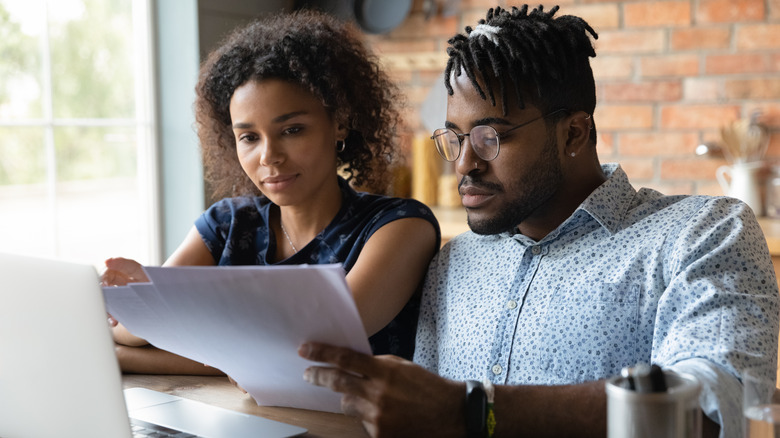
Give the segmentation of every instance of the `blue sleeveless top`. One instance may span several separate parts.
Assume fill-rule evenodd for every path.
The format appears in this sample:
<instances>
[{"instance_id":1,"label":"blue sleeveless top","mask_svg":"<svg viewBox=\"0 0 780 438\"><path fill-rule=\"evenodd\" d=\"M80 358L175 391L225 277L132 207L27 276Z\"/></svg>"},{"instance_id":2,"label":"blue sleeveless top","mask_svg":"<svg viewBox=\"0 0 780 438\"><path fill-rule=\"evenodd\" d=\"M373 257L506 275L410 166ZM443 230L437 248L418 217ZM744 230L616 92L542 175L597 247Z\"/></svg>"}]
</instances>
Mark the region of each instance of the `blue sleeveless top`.
<instances>
[{"instance_id":1,"label":"blue sleeveless top","mask_svg":"<svg viewBox=\"0 0 780 438\"><path fill-rule=\"evenodd\" d=\"M287 259L274 263L268 258L276 252L276 239L268 225L271 208L279 209L265 197L260 196L225 198L212 205L196 220L195 225L217 265L272 265L341 263L347 273L353 267L363 247L376 230L397 219L410 218L421 218L429 221L436 228L437 238L436 248L440 243L440 232L438 223L430 209L425 205L415 200L382 196L354 191L344 179L338 178L342 194L342 206L331 223L303 248ZM413 355L420 296L419 290L396 317L384 328L369 338L373 354L392 354L411 359Z\"/></svg>"}]
</instances>

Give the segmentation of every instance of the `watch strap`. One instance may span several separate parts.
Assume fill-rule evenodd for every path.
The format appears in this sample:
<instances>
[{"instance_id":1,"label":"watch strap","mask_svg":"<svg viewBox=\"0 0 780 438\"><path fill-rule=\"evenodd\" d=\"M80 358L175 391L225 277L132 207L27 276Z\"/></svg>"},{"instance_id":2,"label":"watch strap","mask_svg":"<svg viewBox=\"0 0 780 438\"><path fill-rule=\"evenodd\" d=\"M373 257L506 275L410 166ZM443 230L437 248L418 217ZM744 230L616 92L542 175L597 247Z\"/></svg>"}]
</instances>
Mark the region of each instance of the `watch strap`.
<instances>
[{"instance_id":1,"label":"watch strap","mask_svg":"<svg viewBox=\"0 0 780 438\"><path fill-rule=\"evenodd\" d=\"M482 383L475 380L468 380L466 383L466 404L465 408L466 420L466 429L468 438L485 438L487 431L487 396Z\"/></svg>"}]
</instances>

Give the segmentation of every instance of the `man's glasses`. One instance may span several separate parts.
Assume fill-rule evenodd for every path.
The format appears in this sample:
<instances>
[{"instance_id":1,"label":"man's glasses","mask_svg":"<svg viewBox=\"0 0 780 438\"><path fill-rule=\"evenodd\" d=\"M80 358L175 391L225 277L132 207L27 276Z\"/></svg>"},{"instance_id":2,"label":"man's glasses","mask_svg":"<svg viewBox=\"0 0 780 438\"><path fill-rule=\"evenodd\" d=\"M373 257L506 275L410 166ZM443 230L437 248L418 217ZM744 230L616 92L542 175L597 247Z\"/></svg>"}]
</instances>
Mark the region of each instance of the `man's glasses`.
<instances>
[{"instance_id":1,"label":"man's glasses","mask_svg":"<svg viewBox=\"0 0 780 438\"><path fill-rule=\"evenodd\" d=\"M511 128L499 134L493 127L485 125L474 126L468 134L460 134L448 128L442 128L435 130L431 138L434 140L438 153L446 160L450 162L456 161L460 155L464 138L469 137L471 145L474 151L482 160L489 161L494 159L498 156L500 143L500 139L510 132L534 122L560 112L567 111L564 109L559 109L546 114Z\"/></svg>"}]
</instances>

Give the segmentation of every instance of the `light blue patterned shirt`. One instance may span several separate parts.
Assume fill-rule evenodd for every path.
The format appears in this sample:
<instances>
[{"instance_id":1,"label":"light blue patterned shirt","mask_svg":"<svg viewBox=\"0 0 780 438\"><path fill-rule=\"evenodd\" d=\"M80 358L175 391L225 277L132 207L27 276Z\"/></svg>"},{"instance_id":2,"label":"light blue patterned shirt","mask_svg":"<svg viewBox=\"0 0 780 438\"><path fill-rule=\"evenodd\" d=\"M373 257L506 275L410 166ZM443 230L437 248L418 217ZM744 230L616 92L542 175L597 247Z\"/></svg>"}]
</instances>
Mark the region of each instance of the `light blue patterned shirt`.
<instances>
[{"instance_id":1,"label":"light blue patterned shirt","mask_svg":"<svg viewBox=\"0 0 780 438\"><path fill-rule=\"evenodd\" d=\"M622 367L648 362L696 376L704 385L700 400L704 413L721 425L721 437L741 437L741 372L747 367L762 366L768 379L775 380L780 312L777 284L764 236L751 210L744 203L728 197L666 196L649 189L634 190L618 164L603 165L609 179L594 191L564 223L538 242L521 234L479 235L467 231L450 241L433 260L426 279L416 342L415 362L447 378L460 380L489 378L494 384L560 385L604 379L619 374Z\"/></svg>"}]
</instances>

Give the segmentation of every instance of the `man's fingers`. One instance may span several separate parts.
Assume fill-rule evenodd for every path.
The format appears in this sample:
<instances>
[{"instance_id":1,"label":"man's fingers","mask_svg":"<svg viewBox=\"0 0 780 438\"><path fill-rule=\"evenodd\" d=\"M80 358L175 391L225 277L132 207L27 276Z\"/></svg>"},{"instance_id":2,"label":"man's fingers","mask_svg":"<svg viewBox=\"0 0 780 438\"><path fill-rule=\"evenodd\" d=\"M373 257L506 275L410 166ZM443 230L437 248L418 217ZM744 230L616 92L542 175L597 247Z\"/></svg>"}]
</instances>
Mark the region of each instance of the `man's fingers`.
<instances>
[{"instance_id":1,"label":"man's fingers","mask_svg":"<svg viewBox=\"0 0 780 438\"><path fill-rule=\"evenodd\" d=\"M312 384L328 388L336 392L350 394L358 396L363 396L365 392L364 386L366 382L365 378L342 370L337 368L321 367L308 367L304 373L304 380Z\"/></svg>"},{"instance_id":2,"label":"man's fingers","mask_svg":"<svg viewBox=\"0 0 780 438\"><path fill-rule=\"evenodd\" d=\"M373 356L367 355L347 348L337 347L313 342L302 344L298 351L299 355L304 358L312 361L332 364L339 368L362 375L371 375Z\"/></svg>"}]
</instances>

